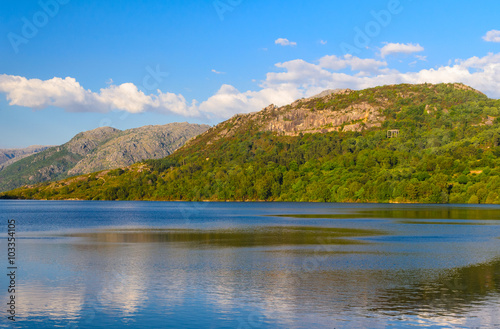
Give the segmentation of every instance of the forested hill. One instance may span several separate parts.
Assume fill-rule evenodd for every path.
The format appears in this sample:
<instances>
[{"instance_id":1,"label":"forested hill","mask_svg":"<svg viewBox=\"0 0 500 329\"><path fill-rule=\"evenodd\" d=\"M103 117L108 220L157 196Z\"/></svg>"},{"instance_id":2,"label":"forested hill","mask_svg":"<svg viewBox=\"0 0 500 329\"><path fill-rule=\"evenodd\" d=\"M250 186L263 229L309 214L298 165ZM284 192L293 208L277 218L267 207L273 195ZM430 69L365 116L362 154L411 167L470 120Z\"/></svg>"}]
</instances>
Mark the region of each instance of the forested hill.
<instances>
[{"instance_id":1,"label":"forested hill","mask_svg":"<svg viewBox=\"0 0 500 329\"><path fill-rule=\"evenodd\" d=\"M104 171L59 181L22 188L2 194L4 198L129 200L244 200L357 202L496 203L500 203L500 131L499 127L500 103L471 88L461 84L424 84L385 86L358 91L346 90L328 91L312 98L299 100L289 105L281 107L270 106L260 112L236 116L214 127L191 141L168 157L110 171Z\"/></svg>"}]
</instances>

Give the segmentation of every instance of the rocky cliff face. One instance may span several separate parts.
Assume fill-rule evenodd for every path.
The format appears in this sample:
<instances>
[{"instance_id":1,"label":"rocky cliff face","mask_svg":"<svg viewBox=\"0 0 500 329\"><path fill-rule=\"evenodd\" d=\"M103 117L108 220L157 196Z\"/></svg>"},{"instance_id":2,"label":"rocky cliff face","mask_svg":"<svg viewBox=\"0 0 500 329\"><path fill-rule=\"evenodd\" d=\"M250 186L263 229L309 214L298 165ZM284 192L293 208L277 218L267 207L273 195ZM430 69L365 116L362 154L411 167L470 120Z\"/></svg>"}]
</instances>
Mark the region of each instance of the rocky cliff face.
<instances>
[{"instance_id":1,"label":"rocky cliff face","mask_svg":"<svg viewBox=\"0 0 500 329\"><path fill-rule=\"evenodd\" d=\"M141 160L162 158L170 154L191 138L207 130L210 126L184 123L173 123L161 126L149 126L122 131L114 128L104 127L84 132L78 134L67 143L60 146L51 147L43 151L25 158L0 171L0 191L12 189L24 185L60 179L73 175L87 173L107 169L112 169L130 165Z\"/></svg>"},{"instance_id":2,"label":"rocky cliff face","mask_svg":"<svg viewBox=\"0 0 500 329\"><path fill-rule=\"evenodd\" d=\"M324 133L332 131L360 131L374 127L379 127L385 118L380 110L391 104L382 98L372 102L365 101L358 92L347 89L339 89L337 90L327 90L313 97L298 100L286 106L278 107L272 104L261 111L247 114L239 114L217 127L219 131L215 140L225 137L229 137L242 127L251 124L260 131L270 131L279 135L296 136L302 133Z\"/></svg>"},{"instance_id":3,"label":"rocky cliff face","mask_svg":"<svg viewBox=\"0 0 500 329\"><path fill-rule=\"evenodd\" d=\"M297 107L285 110L280 112L277 108L266 108L265 111L277 112L274 119L263 126L262 130L275 132L281 135L289 135L293 136L302 133L311 133L337 131L359 131L376 126L380 126L383 119L378 107L373 106L367 103L360 103L335 112L328 110L318 110L313 112L305 107Z\"/></svg>"}]
</instances>

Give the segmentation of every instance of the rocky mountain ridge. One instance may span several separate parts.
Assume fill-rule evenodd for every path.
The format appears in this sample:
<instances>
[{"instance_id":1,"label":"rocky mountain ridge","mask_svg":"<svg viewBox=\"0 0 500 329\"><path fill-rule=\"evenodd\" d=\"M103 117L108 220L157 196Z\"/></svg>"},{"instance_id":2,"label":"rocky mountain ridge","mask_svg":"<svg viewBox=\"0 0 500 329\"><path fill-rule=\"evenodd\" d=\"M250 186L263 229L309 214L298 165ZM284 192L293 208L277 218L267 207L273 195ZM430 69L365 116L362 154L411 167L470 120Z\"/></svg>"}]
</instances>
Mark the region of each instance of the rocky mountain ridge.
<instances>
[{"instance_id":1,"label":"rocky mountain ridge","mask_svg":"<svg viewBox=\"0 0 500 329\"><path fill-rule=\"evenodd\" d=\"M12 164L26 157L43 151L53 146L34 145L24 148L0 149L0 171Z\"/></svg>"},{"instance_id":2,"label":"rocky mountain ridge","mask_svg":"<svg viewBox=\"0 0 500 329\"><path fill-rule=\"evenodd\" d=\"M14 188L23 185L59 179L74 175L88 173L100 170L117 168L130 165L141 160L162 158L169 155L191 138L207 130L210 126L185 123L172 123L167 125L157 126L147 126L123 131L109 127L103 127L77 134L68 142L62 145L48 148L39 153L27 157L0 171L0 191Z\"/></svg>"}]
</instances>

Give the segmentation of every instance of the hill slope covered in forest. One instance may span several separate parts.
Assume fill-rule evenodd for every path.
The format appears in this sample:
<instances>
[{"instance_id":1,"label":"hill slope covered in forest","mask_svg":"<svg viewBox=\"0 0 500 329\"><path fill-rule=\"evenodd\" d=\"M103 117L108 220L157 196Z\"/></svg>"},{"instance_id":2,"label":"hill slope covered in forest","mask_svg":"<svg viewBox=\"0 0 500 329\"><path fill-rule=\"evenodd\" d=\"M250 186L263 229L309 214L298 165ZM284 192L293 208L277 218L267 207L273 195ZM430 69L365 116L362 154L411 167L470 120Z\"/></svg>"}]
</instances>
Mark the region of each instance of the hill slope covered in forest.
<instances>
[{"instance_id":1,"label":"hill slope covered in forest","mask_svg":"<svg viewBox=\"0 0 500 329\"><path fill-rule=\"evenodd\" d=\"M259 112L236 116L210 129L187 143L168 157L114 170L89 174L52 183L25 187L2 194L6 198L124 200L257 200L280 201L472 203L500 203L500 127L497 118L500 114L500 102L462 84L414 85L405 84L379 87L359 91L345 90L329 91L308 99L303 99L282 107L270 106ZM388 139L388 130L399 130L399 136Z\"/></svg>"}]
</instances>

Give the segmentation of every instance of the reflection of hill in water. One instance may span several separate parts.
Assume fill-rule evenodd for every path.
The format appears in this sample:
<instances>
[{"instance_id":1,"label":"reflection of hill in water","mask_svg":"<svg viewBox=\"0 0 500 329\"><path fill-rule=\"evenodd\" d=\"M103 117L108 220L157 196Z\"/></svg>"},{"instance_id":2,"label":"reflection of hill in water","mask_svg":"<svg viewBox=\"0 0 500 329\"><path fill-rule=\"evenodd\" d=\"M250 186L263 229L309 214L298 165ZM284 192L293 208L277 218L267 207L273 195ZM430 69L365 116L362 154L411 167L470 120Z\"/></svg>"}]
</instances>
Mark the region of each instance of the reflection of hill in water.
<instances>
[{"instance_id":1,"label":"reflection of hill in water","mask_svg":"<svg viewBox=\"0 0 500 329\"><path fill-rule=\"evenodd\" d=\"M470 310L472 306L492 298L500 298L500 259L487 263L442 271L397 269L371 269L370 264L379 252L353 248L362 241L348 239L354 237L374 236L381 232L369 230L311 227L270 227L260 230L245 229L231 230L147 229L107 230L91 233L72 234L103 244L98 249L106 250L120 253L120 244L124 243L133 249L147 245L156 250L176 246L168 254L180 256L183 250L192 256L168 258L172 266L178 260L182 262L178 270L187 266L205 270L191 273L199 282L208 281L219 289L224 287L220 302L230 305L238 298L237 293L244 285L246 290L256 292L265 300L273 299L272 305L280 304L290 310L305 303L319 312L328 312L332 310L361 308L388 314L429 314L440 315L449 313L461 314ZM206 259L202 256L193 256L200 247L229 248L220 252L226 256ZM241 266L242 256L238 250L247 247L260 247L254 251L255 257L245 258L245 266ZM336 265L347 262L364 262L367 268L350 269L344 265L341 269ZM339 246L334 249L323 246L322 252L315 252L311 247L320 243ZM212 269L234 269L221 276ZM175 285L179 288L188 281L184 279ZM149 271L146 267L141 269L146 276ZM178 277L170 270L170 279Z\"/></svg>"},{"instance_id":2,"label":"reflection of hill in water","mask_svg":"<svg viewBox=\"0 0 500 329\"><path fill-rule=\"evenodd\" d=\"M337 326L357 320L351 327L388 327L388 318L397 321L399 316L413 316L419 320L426 318L436 323L452 324L451 318L469 317L478 308L483 316L496 319L500 297L500 258L487 263L446 270L408 269L403 266L390 268L372 267L382 257L399 259L400 254L392 253L381 256L382 252L372 249L376 244L354 244L357 240L348 238L369 236L380 232L367 230L308 227L275 227L260 231L231 229L225 230L130 230L104 230L99 232L71 234L84 239L63 239L65 243L47 243L43 249L36 245L24 244L34 258L41 263L46 255L57 255L58 262L69 270L62 274L62 281L79 282L74 290L67 289L59 295L38 293L48 291L61 283L48 280L39 283L26 281L22 291L30 300L27 316L44 311L47 297L60 303L70 299L75 301L67 313L54 317L54 321L72 321L80 315L83 320L89 310L96 313L96 318L107 316L132 317L144 311L153 316L172 314L193 300L210 308L215 313L231 313L243 306L258 305L258 314L285 327L292 327L297 320L306 317L315 321L322 318L322 327ZM319 246L318 237L329 242L329 246ZM319 253L315 247L322 247Z\"/></svg>"},{"instance_id":3,"label":"reflection of hill in water","mask_svg":"<svg viewBox=\"0 0 500 329\"><path fill-rule=\"evenodd\" d=\"M185 243L193 246L232 247L249 247L291 245L346 244L361 244L361 241L348 239L355 237L365 237L383 234L379 231L363 229L343 228L335 228L292 226L273 226L275 227L236 229L200 230L190 229L144 229L106 230L97 232L73 234L68 236L86 238L103 243Z\"/></svg>"},{"instance_id":4,"label":"reflection of hill in water","mask_svg":"<svg viewBox=\"0 0 500 329\"><path fill-rule=\"evenodd\" d=\"M461 314L469 310L472 306L483 302L487 300L496 299L496 304L500 304L500 258L491 262L464 267L453 270L436 280L424 281L405 287L400 287L386 290L375 302L373 310L380 312L397 312L407 314L415 314L425 312L437 314Z\"/></svg>"},{"instance_id":5,"label":"reflection of hill in water","mask_svg":"<svg viewBox=\"0 0 500 329\"><path fill-rule=\"evenodd\" d=\"M331 214L294 214L280 215L280 217L309 218L351 219L356 218L372 218L407 219L430 219L453 220L496 220L500 219L500 209L494 208L463 207L435 205L425 205L425 207L418 207L386 208L388 207L377 209L377 205L373 205L369 210L349 210L346 212L342 212Z\"/></svg>"}]
</instances>

